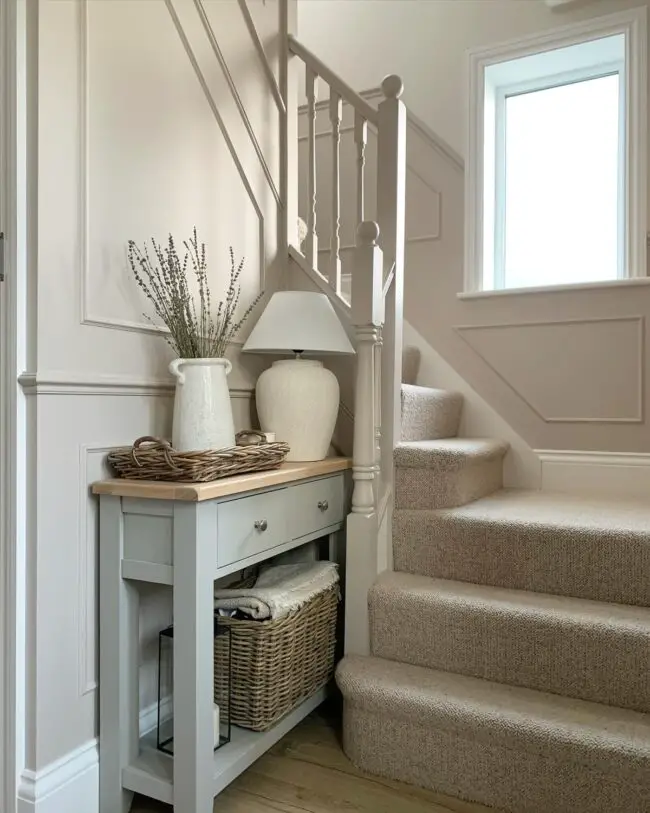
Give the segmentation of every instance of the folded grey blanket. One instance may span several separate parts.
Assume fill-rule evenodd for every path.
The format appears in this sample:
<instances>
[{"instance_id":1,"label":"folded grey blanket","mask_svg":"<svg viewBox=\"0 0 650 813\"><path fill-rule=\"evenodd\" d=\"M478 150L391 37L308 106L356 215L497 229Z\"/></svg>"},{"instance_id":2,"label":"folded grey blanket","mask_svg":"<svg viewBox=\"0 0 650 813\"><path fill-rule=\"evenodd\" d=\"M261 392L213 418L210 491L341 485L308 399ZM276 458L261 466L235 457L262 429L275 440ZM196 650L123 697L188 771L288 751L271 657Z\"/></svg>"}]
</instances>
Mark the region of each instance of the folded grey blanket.
<instances>
[{"instance_id":1,"label":"folded grey blanket","mask_svg":"<svg viewBox=\"0 0 650 813\"><path fill-rule=\"evenodd\" d=\"M318 561L286 565L272 566L261 572L254 586L245 588L230 588L214 589L214 609L231 610L239 610L257 620L271 619L277 620L302 607L308 600L330 588L338 582L338 567L336 563L325 561Z\"/></svg>"}]
</instances>

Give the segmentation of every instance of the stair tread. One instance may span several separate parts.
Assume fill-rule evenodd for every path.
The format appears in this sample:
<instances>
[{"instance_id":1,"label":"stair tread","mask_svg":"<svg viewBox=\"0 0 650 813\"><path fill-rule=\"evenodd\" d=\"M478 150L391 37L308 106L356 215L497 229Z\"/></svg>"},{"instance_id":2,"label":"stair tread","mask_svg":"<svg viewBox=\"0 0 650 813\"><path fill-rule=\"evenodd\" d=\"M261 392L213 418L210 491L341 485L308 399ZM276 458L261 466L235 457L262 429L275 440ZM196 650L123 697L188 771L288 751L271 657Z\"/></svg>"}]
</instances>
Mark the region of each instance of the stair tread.
<instances>
[{"instance_id":1,"label":"stair tread","mask_svg":"<svg viewBox=\"0 0 650 813\"><path fill-rule=\"evenodd\" d=\"M453 508L419 510L420 515L430 514L442 518L449 517L462 518L473 522L512 527L521 524L563 528L573 528L601 533L650 536L650 501L610 499L599 496L575 495L514 489L502 489L471 503Z\"/></svg>"},{"instance_id":2,"label":"stair tread","mask_svg":"<svg viewBox=\"0 0 650 813\"><path fill-rule=\"evenodd\" d=\"M455 437L430 440L402 441L395 447L395 461L396 465L407 467L426 467L439 464L458 465L478 463L504 456L509 447L508 443L497 439L485 438L460 438Z\"/></svg>"},{"instance_id":3,"label":"stair tread","mask_svg":"<svg viewBox=\"0 0 650 813\"><path fill-rule=\"evenodd\" d=\"M643 760L650 768L650 715L638 712L525 688L506 685L478 678L395 662L372 656L346 656L337 669L337 681L347 701L362 704L365 709L417 719L419 725L448 725L456 727L463 723L493 736L499 731L510 737L517 735L538 739L546 744L550 741L589 748L590 751L602 751Z\"/></svg>"},{"instance_id":4,"label":"stair tread","mask_svg":"<svg viewBox=\"0 0 650 813\"><path fill-rule=\"evenodd\" d=\"M617 627L641 632L650 635L650 609L642 607L507 588L437 578L393 571L385 571L378 578L370 593L370 602L397 594L408 596L419 602L434 602L443 601L447 603L480 607L494 613L504 612L533 617L561 616L564 620L583 625L602 625L610 628Z\"/></svg>"}]
</instances>

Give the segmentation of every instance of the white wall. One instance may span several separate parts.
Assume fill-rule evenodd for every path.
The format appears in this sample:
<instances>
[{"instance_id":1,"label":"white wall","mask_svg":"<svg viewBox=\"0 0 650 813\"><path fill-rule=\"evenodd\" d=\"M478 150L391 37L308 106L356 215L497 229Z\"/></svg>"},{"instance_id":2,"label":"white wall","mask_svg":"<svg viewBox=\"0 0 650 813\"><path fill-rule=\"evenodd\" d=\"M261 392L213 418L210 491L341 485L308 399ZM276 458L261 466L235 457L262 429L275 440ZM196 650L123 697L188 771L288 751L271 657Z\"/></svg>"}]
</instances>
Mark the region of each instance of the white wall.
<instances>
[{"instance_id":1,"label":"white wall","mask_svg":"<svg viewBox=\"0 0 650 813\"><path fill-rule=\"evenodd\" d=\"M126 264L127 240L187 238L195 224L208 247L209 275L214 300L220 298L229 275L228 246L246 259L242 300L249 301L260 289L276 287L286 262L281 246L279 116L262 63L236 0L202 0L209 22L204 28L194 3L176 0L30 0L31 155L39 177L32 189L30 308L30 362L21 379L28 401L30 479L29 486L26 725L27 736L21 810L57 810L41 794L57 789L51 766L65 779L73 764L88 768L87 747L97 733L97 507L88 486L107 473L103 457L110 446L129 444L141 434L169 435L173 389L166 369L172 352L141 315L146 306ZM143 592L141 702L144 707L155 701L155 634L170 618L168 595L152 589ZM229 380L236 428L251 426L251 397L260 361L240 356L242 337L228 349L235 366ZM279 0L249 0L250 11L274 76L279 80ZM76 810L92 813L96 798L77 800ZM220 65L210 38L212 31L226 66Z\"/></svg>"},{"instance_id":2,"label":"white wall","mask_svg":"<svg viewBox=\"0 0 650 813\"><path fill-rule=\"evenodd\" d=\"M342 76L353 88L360 90L378 86L385 74L396 73L402 76L405 86L404 99L407 105L460 154L464 154L464 124L466 91L464 54L470 48L489 45L539 32L552 27L632 7L647 5L649 0L588 0L553 9L548 7L544 0L298 0L298 38Z\"/></svg>"}]
</instances>

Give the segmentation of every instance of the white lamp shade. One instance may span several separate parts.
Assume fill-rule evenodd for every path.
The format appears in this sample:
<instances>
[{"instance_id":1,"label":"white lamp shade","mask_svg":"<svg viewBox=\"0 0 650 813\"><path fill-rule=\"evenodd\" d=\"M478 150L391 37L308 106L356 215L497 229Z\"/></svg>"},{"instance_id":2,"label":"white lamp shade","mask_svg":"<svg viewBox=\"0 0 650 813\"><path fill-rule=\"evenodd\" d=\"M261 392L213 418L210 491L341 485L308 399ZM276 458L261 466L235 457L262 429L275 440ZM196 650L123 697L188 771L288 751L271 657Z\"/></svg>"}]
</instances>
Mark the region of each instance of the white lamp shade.
<instances>
[{"instance_id":1,"label":"white lamp shade","mask_svg":"<svg viewBox=\"0 0 650 813\"><path fill-rule=\"evenodd\" d=\"M355 352L341 323L333 307L326 294L300 291L281 291L273 294L243 347L243 352L268 353L280 354L301 351L309 355L322 354L351 354Z\"/></svg>"}]
</instances>

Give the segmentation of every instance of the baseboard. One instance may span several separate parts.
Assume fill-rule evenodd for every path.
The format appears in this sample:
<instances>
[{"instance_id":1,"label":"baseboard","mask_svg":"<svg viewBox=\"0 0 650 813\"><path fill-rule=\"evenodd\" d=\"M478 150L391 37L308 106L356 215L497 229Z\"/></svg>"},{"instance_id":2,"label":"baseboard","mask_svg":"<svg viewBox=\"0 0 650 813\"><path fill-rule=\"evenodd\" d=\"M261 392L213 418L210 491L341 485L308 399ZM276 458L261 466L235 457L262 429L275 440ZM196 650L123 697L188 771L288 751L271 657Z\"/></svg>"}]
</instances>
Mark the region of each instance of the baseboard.
<instances>
[{"instance_id":1,"label":"baseboard","mask_svg":"<svg viewBox=\"0 0 650 813\"><path fill-rule=\"evenodd\" d=\"M541 466L541 489L547 491L582 494L597 494L614 497L636 499L650 499L650 454L555 450L536 450Z\"/></svg>"},{"instance_id":2,"label":"baseboard","mask_svg":"<svg viewBox=\"0 0 650 813\"><path fill-rule=\"evenodd\" d=\"M19 783L17 813L99 813L99 758L98 743L96 739L92 739L67 755L51 763L41 770L36 771L24 770ZM157 702L140 710L140 730L141 736L156 729L158 722L158 711ZM161 706L161 716L164 721L172 715L172 703L171 696L163 699Z\"/></svg>"},{"instance_id":3,"label":"baseboard","mask_svg":"<svg viewBox=\"0 0 650 813\"><path fill-rule=\"evenodd\" d=\"M98 813L99 805L98 794L99 770L97 739L92 739L64 757L51 763L41 770L36 772L28 770L23 771L19 782L17 813L68 813L82 810L86 813Z\"/></svg>"}]
</instances>

